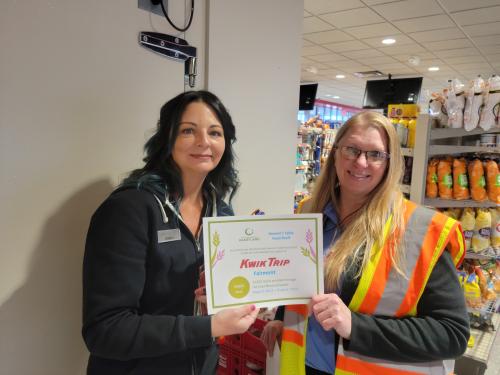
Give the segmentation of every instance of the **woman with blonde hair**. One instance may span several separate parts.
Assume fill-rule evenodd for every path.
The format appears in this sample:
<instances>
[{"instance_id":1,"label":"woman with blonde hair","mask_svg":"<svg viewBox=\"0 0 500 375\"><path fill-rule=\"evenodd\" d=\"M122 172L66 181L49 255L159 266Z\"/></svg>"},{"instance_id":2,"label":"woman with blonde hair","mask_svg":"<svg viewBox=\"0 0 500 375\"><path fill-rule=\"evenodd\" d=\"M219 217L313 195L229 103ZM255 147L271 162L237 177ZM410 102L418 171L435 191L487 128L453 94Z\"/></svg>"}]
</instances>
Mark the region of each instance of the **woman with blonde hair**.
<instances>
[{"instance_id":1,"label":"woman with blonde hair","mask_svg":"<svg viewBox=\"0 0 500 375\"><path fill-rule=\"evenodd\" d=\"M266 326L262 338L269 352L273 351L276 338L281 336L281 373L287 374L447 374L453 371L453 360L465 351L469 335L468 318L463 295L455 271L464 254L464 242L460 224L456 221L432 210L417 205L404 198L399 186L404 167L399 141L394 127L386 117L376 112L361 112L350 119L339 129L334 145L317 183L311 199L301 205L301 212L322 212L324 220L323 232L325 265L325 294L314 295L309 306L299 305L287 306L278 310L277 319Z\"/></svg>"}]
</instances>

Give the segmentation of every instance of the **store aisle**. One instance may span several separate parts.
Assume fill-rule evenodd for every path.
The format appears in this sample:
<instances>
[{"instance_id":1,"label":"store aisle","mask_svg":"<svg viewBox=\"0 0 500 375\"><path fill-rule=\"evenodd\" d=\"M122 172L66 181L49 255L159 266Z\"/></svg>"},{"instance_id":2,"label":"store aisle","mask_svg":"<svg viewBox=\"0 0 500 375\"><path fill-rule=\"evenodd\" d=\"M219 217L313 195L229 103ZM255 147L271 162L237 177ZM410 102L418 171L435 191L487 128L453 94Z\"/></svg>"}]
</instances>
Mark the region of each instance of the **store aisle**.
<instances>
[{"instance_id":1,"label":"store aisle","mask_svg":"<svg viewBox=\"0 0 500 375\"><path fill-rule=\"evenodd\" d=\"M500 354L499 356L500 350L500 335L497 334L494 341L490 356L485 373L485 375L500 375Z\"/></svg>"}]
</instances>

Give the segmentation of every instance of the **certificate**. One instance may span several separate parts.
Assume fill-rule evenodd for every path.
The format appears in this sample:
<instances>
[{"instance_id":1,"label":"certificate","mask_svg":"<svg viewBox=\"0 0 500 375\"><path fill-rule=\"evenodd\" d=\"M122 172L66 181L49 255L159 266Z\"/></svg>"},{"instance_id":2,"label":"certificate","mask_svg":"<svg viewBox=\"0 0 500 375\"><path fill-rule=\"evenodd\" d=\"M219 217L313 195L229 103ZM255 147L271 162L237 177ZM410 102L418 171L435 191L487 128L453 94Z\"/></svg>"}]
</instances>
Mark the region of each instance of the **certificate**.
<instances>
[{"instance_id":1,"label":"certificate","mask_svg":"<svg viewBox=\"0 0 500 375\"><path fill-rule=\"evenodd\" d=\"M282 305L307 303L314 294L324 293L323 271L322 214L299 214L301 215L213 217L203 219L205 275L208 313L212 314L226 308L247 304L254 304L258 307L270 307Z\"/></svg>"}]
</instances>

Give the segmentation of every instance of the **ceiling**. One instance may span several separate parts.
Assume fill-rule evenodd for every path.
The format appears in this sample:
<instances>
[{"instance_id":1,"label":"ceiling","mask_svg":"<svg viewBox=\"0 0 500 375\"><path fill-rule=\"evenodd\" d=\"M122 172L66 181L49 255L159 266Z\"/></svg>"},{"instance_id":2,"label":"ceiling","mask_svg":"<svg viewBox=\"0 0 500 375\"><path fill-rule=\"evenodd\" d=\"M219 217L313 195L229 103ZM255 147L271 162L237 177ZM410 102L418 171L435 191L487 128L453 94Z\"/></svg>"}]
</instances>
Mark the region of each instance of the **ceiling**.
<instances>
[{"instance_id":1,"label":"ceiling","mask_svg":"<svg viewBox=\"0 0 500 375\"><path fill-rule=\"evenodd\" d=\"M304 0L303 39L301 69L301 82L319 82L317 97L338 103L360 107L362 103L366 79L355 77L353 72L378 70L385 74L392 74L393 78L423 76L421 99L426 97L429 92L440 91L447 86L448 79L457 78L465 83L480 74L486 79L492 74L500 74L500 0L407 0L401 1L379 0ZM416 66L408 62L411 55L420 58L420 63ZM397 42L388 46L382 44L382 40L391 37ZM430 66L439 66L439 71L427 71ZM343 79L336 78L338 74L345 75Z\"/></svg>"}]
</instances>

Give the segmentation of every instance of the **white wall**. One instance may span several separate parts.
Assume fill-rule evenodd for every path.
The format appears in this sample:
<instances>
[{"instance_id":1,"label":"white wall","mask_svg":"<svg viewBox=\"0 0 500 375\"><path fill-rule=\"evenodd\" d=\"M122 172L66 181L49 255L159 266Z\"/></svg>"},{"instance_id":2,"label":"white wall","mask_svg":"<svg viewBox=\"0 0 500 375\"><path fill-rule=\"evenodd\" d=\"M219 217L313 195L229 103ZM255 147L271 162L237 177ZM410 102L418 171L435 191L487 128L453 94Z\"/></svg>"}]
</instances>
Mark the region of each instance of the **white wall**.
<instances>
[{"instance_id":1,"label":"white wall","mask_svg":"<svg viewBox=\"0 0 500 375\"><path fill-rule=\"evenodd\" d=\"M298 99L300 76L300 57L303 10L303 0L257 0L249 1L217 0L209 3L208 88L216 93L229 108L236 126L238 141L235 146L242 185L234 201L234 207L237 214L248 214L255 208L261 208L267 213L293 213L293 193L295 181L295 164Z\"/></svg>"},{"instance_id":2,"label":"white wall","mask_svg":"<svg viewBox=\"0 0 500 375\"><path fill-rule=\"evenodd\" d=\"M136 38L141 29L175 34L163 18L138 9L136 0L25 0L2 0L0 4L0 352L0 375L75 375L84 373L87 353L80 336L81 316L81 266L85 236L90 216L97 206L128 171L141 165L142 147L156 123L160 107L165 101L183 90L183 64L163 58L139 46ZM197 0L195 18L185 38L199 49L201 75L197 89L206 84L222 96L237 123L241 177L244 185L238 196L238 206L245 211L255 206L278 212L290 211L293 186L293 166L295 131L296 95L299 76L298 27L302 17L302 2L287 6L294 33L288 38L278 29L266 25L284 16L281 9L264 1L252 2L241 1L237 15L229 1L214 0L215 5L226 3L217 13L226 20L232 20L225 33L233 33L233 19L245 19L250 7L266 8L265 18L247 23L248 29L269 32L273 41L279 36L288 60L276 65L274 60L257 60L251 55L246 55L247 64L275 72L273 80L256 75L253 83L246 77L237 77L230 70L208 77L204 76L207 13L204 0ZM176 23L182 23L185 2L169 1ZM280 191L269 190L266 197L258 197L265 183L278 186ZM271 126L273 140L258 143L255 134L265 136ZM279 73L286 63L293 67L289 77ZM274 114L262 110L270 100L275 106ZM219 27L217 38L211 38L215 49L218 38L225 38ZM291 86L289 79L294 85L294 96L281 88ZM243 44L254 45L255 41L247 36ZM265 92L263 105L256 97ZM273 177L270 182L256 180ZM282 8L288 2L280 0ZM280 20L281 27L288 23ZM227 81L240 79L240 83Z\"/></svg>"}]
</instances>

